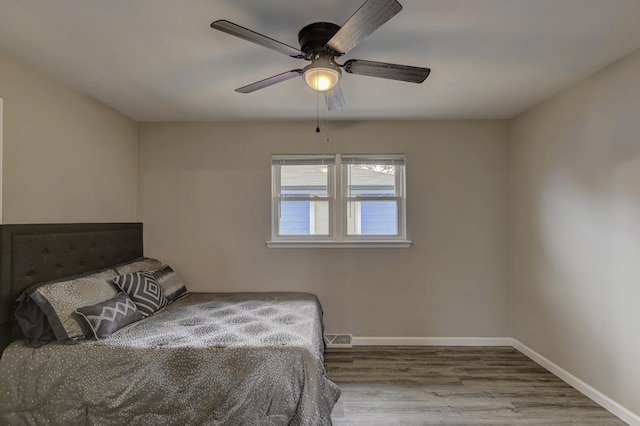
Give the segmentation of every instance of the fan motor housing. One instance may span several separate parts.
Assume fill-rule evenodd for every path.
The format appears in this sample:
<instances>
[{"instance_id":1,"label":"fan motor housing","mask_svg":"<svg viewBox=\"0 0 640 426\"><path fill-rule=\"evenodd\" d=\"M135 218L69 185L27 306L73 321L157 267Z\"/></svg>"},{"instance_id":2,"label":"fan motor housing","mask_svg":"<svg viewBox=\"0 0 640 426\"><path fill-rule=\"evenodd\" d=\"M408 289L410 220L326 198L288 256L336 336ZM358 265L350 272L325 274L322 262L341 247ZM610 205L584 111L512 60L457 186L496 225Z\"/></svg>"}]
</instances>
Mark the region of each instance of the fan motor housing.
<instances>
[{"instance_id":1,"label":"fan motor housing","mask_svg":"<svg viewBox=\"0 0 640 426\"><path fill-rule=\"evenodd\" d=\"M309 56L313 53L320 50L325 51L325 46L329 40L333 37L341 27L335 24L326 22L316 22L318 23L313 23L306 26L300 30L298 37L302 52Z\"/></svg>"}]
</instances>

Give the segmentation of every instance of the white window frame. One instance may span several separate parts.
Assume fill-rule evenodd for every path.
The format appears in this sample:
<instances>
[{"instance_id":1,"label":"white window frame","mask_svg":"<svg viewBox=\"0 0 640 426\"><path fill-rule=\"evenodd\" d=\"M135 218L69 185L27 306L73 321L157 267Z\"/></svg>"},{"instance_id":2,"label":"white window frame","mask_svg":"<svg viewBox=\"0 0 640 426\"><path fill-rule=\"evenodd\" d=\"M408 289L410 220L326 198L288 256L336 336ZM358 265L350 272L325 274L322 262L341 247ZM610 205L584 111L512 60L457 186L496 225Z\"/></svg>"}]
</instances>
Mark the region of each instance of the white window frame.
<instances>
[{"instance_id":1,"label":"white window frame","mask_svg":"<svg viewBox=\"0 0 640 426\"><path fill-rule=\"evenodd\" d=\"M410 247L412 243L407 237L406 208L406 182L405 175L406 163L405 156L400 154L381 155L311 154L307 155L272 155L271 224L272 234L270 240L265 243L271 248L351 248L360 247L403 248ZM310 201L327 200L329 204L329 235L279 235L281 201L280 194L281 183L280 166L289 164L326 164L328 168L328 197L286 197L290 201ZM367 201L395 200L397 204L398 231L397 235L347 235L347 213L349 199ZM369 161L373 163L402 165L399 173L395 173L397 194L393 197L378 196L374 197L358 196L349 198L347 192L347 164L356 162L365 163Z\"/></svg>"},{"instance_id":2,"label":"white window frame","mask_svg":"<svg viewBox=\"0 0 640 426\"><path fill-rule=\"evenodd\" d=\"M336 200L335 190L336 186L334 180L335 173L331 171L335 166L333 155L278 155L272 157L272 207L271 212L272 219L271 223L272 233L271 241L290 242L316 240L325 240L333 238L334 223L335 198ZM327 181L327 196L287 197L286 201L308 201L311 203L315 201L328 201L329 226L329 235L278 235L281 213L280 192L281 182L280 165L324 165L328 168Z\"/></svg>"}]
</instances>

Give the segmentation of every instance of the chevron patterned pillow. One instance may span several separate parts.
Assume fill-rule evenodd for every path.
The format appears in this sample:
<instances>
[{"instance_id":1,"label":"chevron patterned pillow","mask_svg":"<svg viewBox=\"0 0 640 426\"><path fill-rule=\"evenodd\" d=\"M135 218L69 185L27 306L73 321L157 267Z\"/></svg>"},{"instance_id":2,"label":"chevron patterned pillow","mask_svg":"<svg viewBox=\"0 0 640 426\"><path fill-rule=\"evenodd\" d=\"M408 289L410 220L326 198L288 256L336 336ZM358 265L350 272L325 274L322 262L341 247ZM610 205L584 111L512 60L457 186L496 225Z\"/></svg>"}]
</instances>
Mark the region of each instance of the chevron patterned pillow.
<instances>
[{"instance_id":1,"label":"chevron patterned pillow","mask_svg":"<svg viewBox=\"0 0 640 426\"><path fill-rule=\"evenodd\" d=\"M124 293L119 293L116 297L97 304L76 309L75 312L83 318L89 326L97 339L105 338L114 332L125 326L141 319L142 317L133 301Z\"/></svg>"},{"instance_id":2,"label":"chevron patterned pillow","mask_svg":"<svg viewBox=\"0 0 640 426\"><path fill-rule=\"evenodd\" d=\"M151 272L136 272L134 273L120 275L114 278L114 282L131 298L140 312L143 318L147 317L166 305L167 301L162 288L156 280Z\"/></svg>"}]
</instances>

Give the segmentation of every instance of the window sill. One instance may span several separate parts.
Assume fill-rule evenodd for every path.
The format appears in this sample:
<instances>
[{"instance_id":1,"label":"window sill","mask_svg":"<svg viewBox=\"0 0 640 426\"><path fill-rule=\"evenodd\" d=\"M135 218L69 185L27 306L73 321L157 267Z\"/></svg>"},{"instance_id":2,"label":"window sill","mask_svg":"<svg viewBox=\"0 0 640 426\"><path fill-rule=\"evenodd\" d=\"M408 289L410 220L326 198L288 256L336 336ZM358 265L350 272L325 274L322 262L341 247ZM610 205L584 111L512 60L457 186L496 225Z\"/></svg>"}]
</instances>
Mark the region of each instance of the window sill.
<instances>
[{"instance_id":1,"label":"window sill","mask_svg":"<svg viewBox=\"0 0 640 426\"><path fill-rule=\"evenodd\" d=\"M275 241L271 240L266 242L267 248L351 248L409 248L412 244L412 240L388 240L382 241L378 240L354 241Z\"/></svg>"}]
</instances>

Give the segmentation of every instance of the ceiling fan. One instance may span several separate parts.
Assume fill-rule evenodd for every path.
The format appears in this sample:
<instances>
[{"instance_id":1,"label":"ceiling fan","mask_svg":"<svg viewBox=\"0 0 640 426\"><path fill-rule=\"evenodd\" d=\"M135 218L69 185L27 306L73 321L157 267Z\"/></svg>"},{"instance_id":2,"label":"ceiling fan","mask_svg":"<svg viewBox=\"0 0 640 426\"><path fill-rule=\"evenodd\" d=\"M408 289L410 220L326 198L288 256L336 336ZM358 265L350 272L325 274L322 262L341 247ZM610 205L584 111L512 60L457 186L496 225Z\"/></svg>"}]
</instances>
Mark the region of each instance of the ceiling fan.
<instances>
[{"instance_id":1,"label":"ceiling fan","mask_svg":"<svg viewBox=\"0 0 640 426\"><path fill-rule=\"evenodd\" d=\"M339 82L343 70L348 73L416 83L422 83L430 73L430 69L411 66L354 59L347 60L343 65L336 62L336 58L345 54L399 12L403 7L395 0L366 0L342 27L332 23L318 22L310 24L301 29L298 35L300 50L226 20L218 20L212 23L210 27L287 55L291 57L311 61L306 67L285 72L236 89L240 93L249 93L296 77L301 76L313 90L324 92L329 111L345 107L345 102Z\"/></svg>"}]
</instances>

